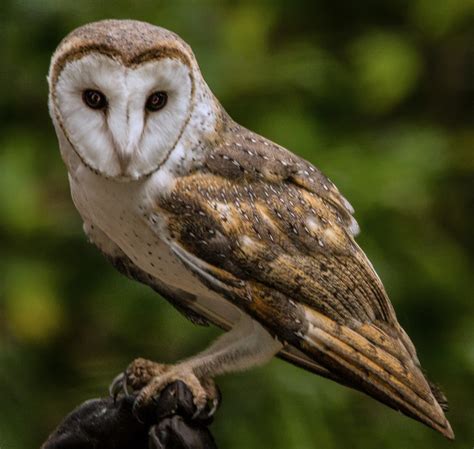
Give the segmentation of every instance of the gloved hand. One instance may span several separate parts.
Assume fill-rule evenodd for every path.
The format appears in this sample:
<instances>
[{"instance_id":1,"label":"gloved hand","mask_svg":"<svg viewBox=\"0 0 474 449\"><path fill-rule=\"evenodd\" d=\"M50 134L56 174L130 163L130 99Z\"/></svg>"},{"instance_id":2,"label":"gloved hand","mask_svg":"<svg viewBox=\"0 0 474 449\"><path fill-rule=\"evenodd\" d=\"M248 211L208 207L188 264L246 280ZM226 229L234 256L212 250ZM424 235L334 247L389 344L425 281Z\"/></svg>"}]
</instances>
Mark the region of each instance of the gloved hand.
<instances>
[{"instance_id":1,"label":"gloved hand","mask_svg":"<svg viewBox=\"0 0 474 449\"><path fill-rule=\"evenodd\" d=\"M69 414L43 444L42 449L218 449L208 427L213 419L206 416L194 416L196 410L193 401L192 394L183 382L177 381L167 386L160 395L156 402L156 406L146 411L144 422L140 422L132 413L132 407L134 400L134 396L122 396L116 401L112 398L91 399L85 402Z\"/></svg>"}]
</instances>

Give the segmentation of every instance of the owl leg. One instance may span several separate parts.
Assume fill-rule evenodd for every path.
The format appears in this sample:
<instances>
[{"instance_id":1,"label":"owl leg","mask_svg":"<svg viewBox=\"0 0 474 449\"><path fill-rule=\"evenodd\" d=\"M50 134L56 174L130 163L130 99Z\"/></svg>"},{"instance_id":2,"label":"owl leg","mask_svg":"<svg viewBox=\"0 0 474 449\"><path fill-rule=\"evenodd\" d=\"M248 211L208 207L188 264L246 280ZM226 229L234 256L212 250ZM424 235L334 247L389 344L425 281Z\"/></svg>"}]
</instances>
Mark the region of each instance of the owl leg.
<instances>
[{"instance_id":1,"label":"owl leg","mask_svg":"<svg viewBox=\"0 0 474 449\"><path fill-rule=\"evenodd\" d=\"M219 401L219 392L213 380L216 376L226 373L243 370L266 363L282 348L282 344L276 340L258 323L246 316L242 316L241 320L228 332L219 337L209 348L193 357L184 360L174 365L163 365L143 359L137 359L131 363L123 375L117 377L111 387L113 395L121 385L127 392L128 386L139 392L134 405L134 412L139 413L140 409L148 409L167 385L178 380L183 381L189 388L193 394L196 410L195 417L207 409L209 416L213 414Z\"/></svg>"}]
</instances>

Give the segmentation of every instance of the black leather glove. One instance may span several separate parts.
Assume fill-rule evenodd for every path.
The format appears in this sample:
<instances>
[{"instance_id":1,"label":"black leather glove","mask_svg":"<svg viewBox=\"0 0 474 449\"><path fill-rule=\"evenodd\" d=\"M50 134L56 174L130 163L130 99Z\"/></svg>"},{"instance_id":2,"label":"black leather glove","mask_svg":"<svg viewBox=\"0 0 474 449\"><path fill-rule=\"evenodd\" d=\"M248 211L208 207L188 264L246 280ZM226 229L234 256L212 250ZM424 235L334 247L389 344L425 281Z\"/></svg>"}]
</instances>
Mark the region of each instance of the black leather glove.
<instances>
[{"instance_id":1,"label":"black leather glove","mask_svg":"<svg viewBox=\"0 0 474 449\"><path fill-rule=\"evenodd\" d=\"M116 402L111 398L92 399L85 402L68 415L43 445L41 449L218 449L208 427L213 419L206 416L193 417L195 409L191 392L183 382L177 381L167 386L160 395L156 402L156 406L147 410L144 422L138 421L132 413L132 407L134 400L134 396L122 396Z\"/></svg>"}]
</instances>

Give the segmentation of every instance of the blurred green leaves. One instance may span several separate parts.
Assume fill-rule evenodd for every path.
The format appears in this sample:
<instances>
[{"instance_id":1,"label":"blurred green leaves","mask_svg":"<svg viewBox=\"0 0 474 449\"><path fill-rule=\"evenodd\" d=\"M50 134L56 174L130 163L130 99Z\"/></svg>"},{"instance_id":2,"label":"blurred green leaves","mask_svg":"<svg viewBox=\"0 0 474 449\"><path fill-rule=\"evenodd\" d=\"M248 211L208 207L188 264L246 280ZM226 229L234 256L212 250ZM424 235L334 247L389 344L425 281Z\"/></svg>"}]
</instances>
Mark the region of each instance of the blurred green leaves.
<instances>
[{"instance_id":1,"label":"blurred green leaves","mask_svg":"<svg viewBox=\"0 0 474 449\"><path fill-rule=\"evenodd\" d=\"M64 326L62 306L58 295L53 267L47 267L44 262L34 262L30 260L20 260L10 259L4 280L5 284L5 318L12 337L21 343L45 343L56 335Z\"/></svg>"},{"instance_id":2,"label":"blurred green leaves","mask_svg":"<svg viewBox=\"0 0 474 449\"><path fill-rule=\"evenodd\" d=\"M32 146L36 148L35 141L16 132L8 141L3 141L1 145L2 149L0 156L0 219L8 228L23 232L30 232L34 230L44 221L41 212L40 196L41 192L39 174L36 170L34 162L35 152L31 151Z\"/></svg>"},{"instance_id":3,"label":"blurred green leaves","mask_svg":"<svg viewBox=\"0 0 474 449\"><path fill-rule=\"evenodd\" d=\"M270 28L275 17L275 11L263 4L253 3L243 3L231 9L229 9L224 17L223 32L223 40L221 44L225 47L226 51L230 53L235 60L241 62L251 58L258 60L267 50Z\"/></svg>"},{"instance_id":4,"label":"blurred green leaves","mask_svg":"<svg viewBox=\"0 0 474 449\"><path fill-rule=\"evenodd\" d=\"M447 138L442 130L424 126L400 122L397 126L384 128L383 136L366 133L358 136L352 135L352 141L342 141L329 152L322 155L322 159L343 181L341 187L344 192L349 190L357 211L363 214L370 208L393 208L405 213L426 214L432 200L431 192L446 163L448 148ZM361 164L367 165L371 170L361 170Z\"/></svg>"},{"instance_id":5,"label":"blurred green leaves","mask_svg":"<svg viewBox=\"0 0 474 449\"><path fill-rule=\"evenodd\" d=\"M471 0L416 0L411 3L412 15L415 22L427 35L438 39L449 33L449 31L456 31L456 27L461 28L470 26L474 17L474 2Z\"/></svg>"},{"instance_id":6,"label":"blurred green leaves","mask_svg":"<svg viewBox=\"0 0 474 449\"><path fill-rule=\"evenodd\" d=\"M387 112L404 100L414 89L419 78L421 67L420 57L416 49L409 41L398 34L379 31L375 31L363 35L355 40L350 47L350 52L353 63L357 85L358 98L362 108L368 112L377 113Z\"/></svg>"}]
</instances>

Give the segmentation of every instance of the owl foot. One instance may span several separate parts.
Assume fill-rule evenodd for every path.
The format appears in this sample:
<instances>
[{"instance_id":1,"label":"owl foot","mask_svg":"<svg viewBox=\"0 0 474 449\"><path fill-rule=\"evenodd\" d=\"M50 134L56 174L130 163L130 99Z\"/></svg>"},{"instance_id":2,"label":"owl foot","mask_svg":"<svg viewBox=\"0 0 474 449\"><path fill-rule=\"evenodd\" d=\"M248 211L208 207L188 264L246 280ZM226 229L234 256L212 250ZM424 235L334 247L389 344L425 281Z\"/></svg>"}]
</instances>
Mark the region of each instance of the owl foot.
<instances>
[{"instance_id":1,"label":"owl foot","mask_svg":"<svg viewBox=\"0 0 474 449\"><path fill-rule=\"evenodd\" d=\"M142 358L137 358L127 367L125 371L116 376L109 388L109 393L115 400L119 394L124 393L128 396L144 388L152 379L165 373L172 365L161 364Z\"/></svg>"},{"instance_id":2,"label":"owl foot","mask_svg":"<svg viewBox=\"0 0 474 449\"><path fill-rule=\"evenodd\" d=\"M169 365L159 364L139 357L129 365L126 370L115 378L110 387L110 395L115 398L121 393L128 395L138 393L133 406L133 414L141 421L146 421L149 410L156 409L156 404L160 402L161 392L170 384L174 385L172 394L175 398L177 407L181 404L185 404L182 411L192 419L202 420L211 418L219 406L221 395L216 385L212 379L204 378L198 378L191 369L185 365ZM185 396L185 385L192 394L192 403L189 403L189 395Z\"/></svg>"}]
</instances>

